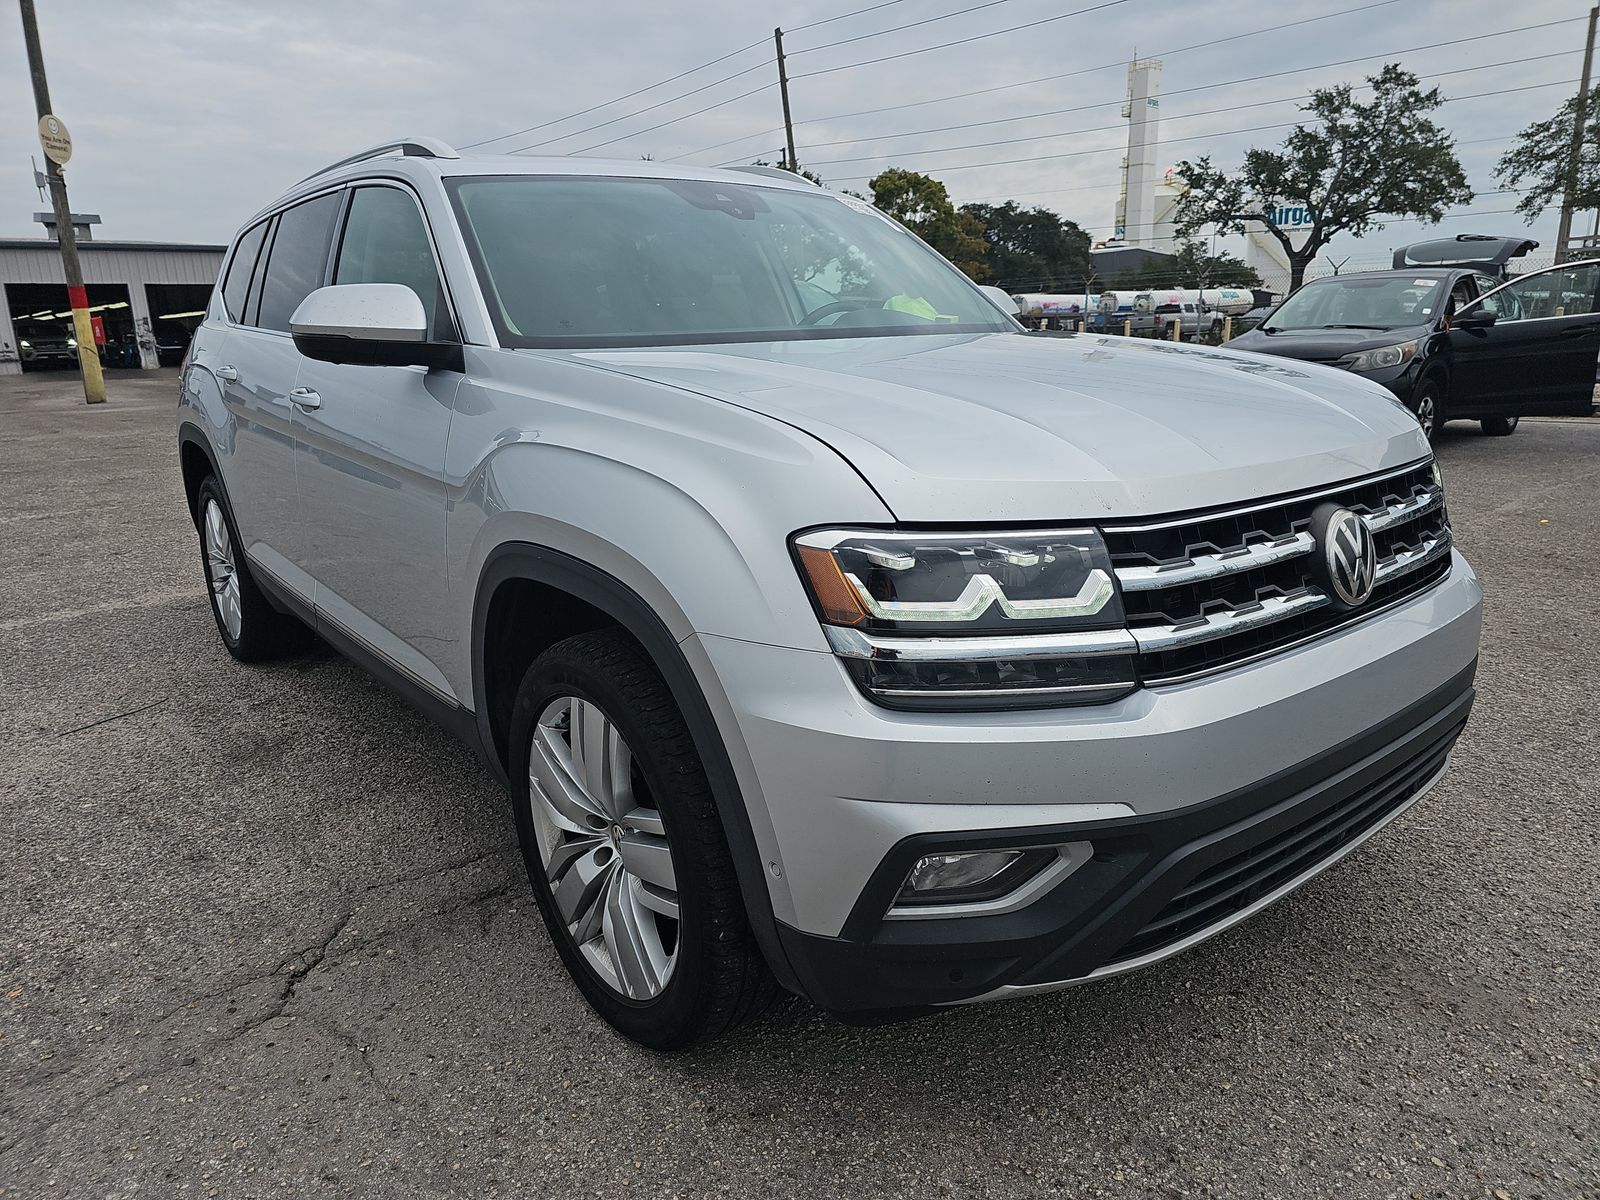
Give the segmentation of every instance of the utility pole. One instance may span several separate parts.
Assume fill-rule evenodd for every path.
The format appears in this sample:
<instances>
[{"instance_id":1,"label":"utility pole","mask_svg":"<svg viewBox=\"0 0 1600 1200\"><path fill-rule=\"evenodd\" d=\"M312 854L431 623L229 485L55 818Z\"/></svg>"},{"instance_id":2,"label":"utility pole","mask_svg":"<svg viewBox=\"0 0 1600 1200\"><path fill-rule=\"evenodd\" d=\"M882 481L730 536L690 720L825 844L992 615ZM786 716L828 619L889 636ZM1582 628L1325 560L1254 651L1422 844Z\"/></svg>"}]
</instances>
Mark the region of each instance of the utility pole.
<instances>
[{"instance_id":1,"label":"utility pole","mask_svg":"<svg viewBox=\"0 0 1600 1200\"><path fill-rule=\"evenodd\" d=\"M1556 262L1567 259L1573 221L1575 200L1578 189L1587 111L1590 91L1590 81L1597 21L1600 16L1600 5L1590 10L1588 23L1582 74L1575 112L1572 137L1570 145L1563 201L1560 214L1556 244Z\"/></svg>"},{"instance_id":2,"label":"utility pole","mask_svg":"<svg viewBox=\"0 0 1600 1200\"><path fill-rule=\"evenodd\" d=\"M777 64L787 147L787 169L799 174L800 167L797 161L791 114L786 67L781 28L775 28L774 32Z\"/></svg>"},{"instance_id":3,"label":"utility pole","mask_svg":"<svg viewBox=\"0 0 1600 1200\"><path fill-rule=\"evenodd\" d=\"M104 403L106 399L104 380L90 316L61 162L70 157L70 140L63 136L64 150L45 144L46 170L55 218L56 233L62 256L63 269L74 326L85 399L88 404ZM34 0L19 0L25 43L36 107L42 134L48 120L59 130L60 126L52 112L38 31Z\"/></svg>"}]
</instances>

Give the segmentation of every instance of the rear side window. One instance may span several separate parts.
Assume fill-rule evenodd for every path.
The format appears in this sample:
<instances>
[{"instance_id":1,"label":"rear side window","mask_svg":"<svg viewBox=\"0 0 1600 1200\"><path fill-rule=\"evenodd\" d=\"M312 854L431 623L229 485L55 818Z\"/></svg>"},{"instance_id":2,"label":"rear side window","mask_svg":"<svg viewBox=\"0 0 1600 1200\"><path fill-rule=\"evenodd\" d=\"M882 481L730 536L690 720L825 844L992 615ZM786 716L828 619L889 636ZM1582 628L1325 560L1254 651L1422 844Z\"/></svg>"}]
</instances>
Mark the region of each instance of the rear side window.
<instances>
[{"instance_id":1,"label":"rear side window","mask_svg":"<svg viewBox=\"0 0 1600 1200\"><path fill-rule=\"evenodd\" d=\"M431 339L456 341L425 223L412 196L396 188L382 186L358 188L353 194L334 274L334 284L387 283L406 285L419 296L427 314Z\"/></svg>"},{"instance_id":2,"label":"rear side window","mask_svg":"<svg viewBox=\"0 0 1600 1200\"><path fill-rule=\"evenodd\" d=\"M239 239L222 290L223 303L229 319L237 323L242 323L250 283L268 223L264 221L245 232Z\"/></svg>"},{"instance_id":3,"label":"rear side window","mask_svg":"<svg viewBox=\"0 0 1600 1200\"><path fill-rule=\"evenodd\" d=\"M288 331L290 317L303 299L321 283L333 223L339 203L339 193L330 193L287 209L281 214L269 254L260 300L258 324L261 328Z\"/></svg>"}]
</instances>

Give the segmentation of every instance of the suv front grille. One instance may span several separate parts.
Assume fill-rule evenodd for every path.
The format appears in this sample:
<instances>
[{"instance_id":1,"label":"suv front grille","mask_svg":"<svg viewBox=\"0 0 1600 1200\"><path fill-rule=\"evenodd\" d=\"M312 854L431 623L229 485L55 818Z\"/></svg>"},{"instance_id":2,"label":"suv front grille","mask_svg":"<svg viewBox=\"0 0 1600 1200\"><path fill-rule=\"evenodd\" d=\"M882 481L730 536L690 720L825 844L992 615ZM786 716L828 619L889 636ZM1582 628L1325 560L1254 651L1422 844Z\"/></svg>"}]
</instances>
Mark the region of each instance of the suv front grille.
<instances>
[{"instance_id":1,"label":"suv front grille","mask_svg":"<svg viewBox=\"0 0 1600 1200\"><path fill-rule=\"evenodd\" d=\"M1442 492L1431 461L1373 478L1241 508L1182 516L1141 525L1105 528L1104 535L1120 583L1129 626L1138 644L1140 678L1147 684L1170 682L1236 665L1322 635L1432 587L1449 572L1451 535ZM1316 569L1322 552L1309 532L1313 511L1330 500L1360 515L1373 533L1378 558L1377 583L1367 603L1350 612L1336 607L1321 586Z\"/></svg>"}]
</instances>

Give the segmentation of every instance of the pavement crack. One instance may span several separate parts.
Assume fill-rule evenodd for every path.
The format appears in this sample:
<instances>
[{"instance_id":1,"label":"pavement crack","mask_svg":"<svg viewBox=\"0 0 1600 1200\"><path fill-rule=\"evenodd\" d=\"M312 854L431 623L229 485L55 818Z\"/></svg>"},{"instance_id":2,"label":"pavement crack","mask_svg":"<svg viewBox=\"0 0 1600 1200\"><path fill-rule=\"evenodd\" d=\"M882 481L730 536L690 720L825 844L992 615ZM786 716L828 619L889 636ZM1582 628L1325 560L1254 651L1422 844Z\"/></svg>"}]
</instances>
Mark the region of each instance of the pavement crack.
<instances>
[{"instance_id":1,"label":"pavement crack","mask_svg":"<svg viewBox=\"0 0 1600 1200\"><path fill-rule=\"evenodd\" d=\"M367 885L367 891L374 891L404 883L461 870L505 853L516 846L515 841L507 841L467 857L431 866L396 876L390 879Z\"/></svg>"},{"instance_id":2,"label":"pavement crack","mask_svg":"<svg viewBox=\"0 0 1600 1200\"><path fill-rule=\"evenodd\" d=\"M169 697L163 696L154 701L61 732L57 737L64 737L103 725L107 723L145 712L160 706L168 702Z\"/></svg>"}]
</instances>

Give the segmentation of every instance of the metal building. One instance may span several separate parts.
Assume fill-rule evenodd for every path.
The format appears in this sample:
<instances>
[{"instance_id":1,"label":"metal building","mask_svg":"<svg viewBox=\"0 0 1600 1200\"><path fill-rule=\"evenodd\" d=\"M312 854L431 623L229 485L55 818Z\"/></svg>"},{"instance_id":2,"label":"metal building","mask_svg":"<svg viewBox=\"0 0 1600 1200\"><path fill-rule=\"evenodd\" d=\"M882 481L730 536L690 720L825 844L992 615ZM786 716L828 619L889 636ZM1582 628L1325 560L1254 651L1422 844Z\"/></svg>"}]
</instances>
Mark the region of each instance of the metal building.
<instances>
[{"instance_id":1,"label":"metal building","mask_svg":"<svg viewBox=\"0 0 1600 1200\"><path fill-rule=\"evenodd\" d=\"M106 366L153 369L159 365L177 365L186 349L193 329L200 322L226 248L219 245L93 240L78 243L98 352ZM74 337L59 248L52 238L0 240L0 375L53 367L74 367L80 350Z\"/></svg>"}]
</instances>

